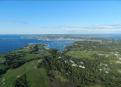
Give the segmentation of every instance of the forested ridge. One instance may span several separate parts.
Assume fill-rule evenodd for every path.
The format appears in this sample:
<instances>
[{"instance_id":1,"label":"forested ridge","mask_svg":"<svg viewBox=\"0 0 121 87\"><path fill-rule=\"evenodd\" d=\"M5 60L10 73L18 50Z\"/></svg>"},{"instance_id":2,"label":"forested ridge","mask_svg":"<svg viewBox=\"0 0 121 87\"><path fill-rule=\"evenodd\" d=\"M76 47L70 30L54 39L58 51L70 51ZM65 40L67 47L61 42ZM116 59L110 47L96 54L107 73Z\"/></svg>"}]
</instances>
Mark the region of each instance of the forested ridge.
<instances>
[{"instance_id":1,"label":"forested ridge","mask_svg":"<svg viewBox=\"0 0 121 87\"><path fill-rule=\"evenodd\" d=\"M62 52L59 51L55 49L50 49L48 48L44 45L40 44L36 44L30 45L25 47L11 52L7 54L3 55L0 56L0 87L121 87L121 58L121 42L119 41L78 41L73 44L73 45L66 47L64 51Z\"/></svg>"}]
</instances>

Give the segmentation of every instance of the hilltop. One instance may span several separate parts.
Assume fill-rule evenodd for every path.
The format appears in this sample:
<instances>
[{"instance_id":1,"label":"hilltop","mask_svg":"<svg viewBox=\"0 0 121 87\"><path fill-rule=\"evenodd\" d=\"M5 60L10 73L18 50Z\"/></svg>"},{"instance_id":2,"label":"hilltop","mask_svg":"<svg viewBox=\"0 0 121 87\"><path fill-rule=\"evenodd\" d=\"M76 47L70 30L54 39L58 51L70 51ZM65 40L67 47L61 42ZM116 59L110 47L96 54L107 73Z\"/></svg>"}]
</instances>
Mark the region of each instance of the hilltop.
<instances>
[{"instance_id":1,"label":"hilltop","mask_svg":"<svg viewBox=\"0 0 121 87\"><path fill-rule=\"evenodd\" d=\"M51 49L47 48L46 45L38 44L33 44L20 49L16 50L4 55L1 55L0 60L0 87L121 87L121 77L120 79L121 73L121 46L120 48L121 42L119 41L103 41L99 42L95 41L79 41L77 42L76 42L72 45L65 48L66 49L62 52L57 51L59 50Z\"/></svg>"}]
</instances>

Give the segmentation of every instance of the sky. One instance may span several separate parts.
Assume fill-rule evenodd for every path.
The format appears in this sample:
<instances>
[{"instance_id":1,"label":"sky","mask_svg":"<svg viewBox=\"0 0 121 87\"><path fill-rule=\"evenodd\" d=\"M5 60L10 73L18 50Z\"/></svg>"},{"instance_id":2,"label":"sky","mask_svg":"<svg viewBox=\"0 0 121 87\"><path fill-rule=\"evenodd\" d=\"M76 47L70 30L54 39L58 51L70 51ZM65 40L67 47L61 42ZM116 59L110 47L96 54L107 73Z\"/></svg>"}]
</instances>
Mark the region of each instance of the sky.
<instances>
[{"instance_id":1,"label":"sky","mask_svg":"<svg viewBox=\"0 0 121 87\"><path fill-rule=\"evenodd\" d=\"M4 0L6 1L2 0L0 2L0 34L121 34L121 1L119 0L79 0L61 0L63 1L55 0L50 1L48 0L43 1L37 0Z\"/></svg>"}]
</instances>

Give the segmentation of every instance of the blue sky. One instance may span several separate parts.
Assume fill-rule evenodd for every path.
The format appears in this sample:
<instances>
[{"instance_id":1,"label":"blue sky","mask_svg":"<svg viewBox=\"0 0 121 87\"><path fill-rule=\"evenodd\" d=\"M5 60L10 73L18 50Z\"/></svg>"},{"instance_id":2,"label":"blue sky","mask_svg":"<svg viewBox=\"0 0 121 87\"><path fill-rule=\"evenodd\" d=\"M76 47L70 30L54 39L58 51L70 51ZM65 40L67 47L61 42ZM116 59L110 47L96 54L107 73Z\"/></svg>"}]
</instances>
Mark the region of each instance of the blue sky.
<instances>
[{"instance_id":1,"label":"blue sky","mask_svg":"<svg viewBox=\"0 0 121 87\"><path fill-rule=\"evenodd\" d=\"M46 0L47 1L31 0L26 0L14 1L16 0L11 1L5 0L7 1L0 1L0 34L100 34L121 33L121 1L119 0L111 0L103 1L105 0L100 1L92 0L93 1L85 0L87 1L81 0L82 1L76 0L78 1L70 0L55 1L57 0L50 1Z\"/></svg>"}]
</instances>

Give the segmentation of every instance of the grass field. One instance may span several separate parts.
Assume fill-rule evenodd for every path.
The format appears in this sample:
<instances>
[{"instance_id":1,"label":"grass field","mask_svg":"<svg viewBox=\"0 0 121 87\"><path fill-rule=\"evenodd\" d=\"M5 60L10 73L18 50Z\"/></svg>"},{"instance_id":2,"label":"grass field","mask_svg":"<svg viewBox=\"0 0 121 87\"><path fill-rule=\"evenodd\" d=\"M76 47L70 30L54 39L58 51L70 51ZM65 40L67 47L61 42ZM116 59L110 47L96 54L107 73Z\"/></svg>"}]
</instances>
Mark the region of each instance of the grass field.
<instances>
[{"instance_id":1,"label":"grass field","mask_svg":"<svg viewBox=\"0 0 121 87\"><path fill-rule=\"evenodd\" d=\"M94 51L68 51L65 55L77 58L89 58L87 59L93 58L93 55L97 53Z\"/></svg>"},{"instance_id":2,"label":"grass field","mask_svg":"<svg viewBox=\"0 0 121 87\"><path fill-rule=\"evenodd\" d=\"M9 71L4 75L3 76L2 81L2 85L0 87L14 87L16 79L24 74L28 75L27 76L27 80L29 87L48 87L47 80L48 82L48 80L45 69L41 68L38 69L37 66L39 60L35 60L37 61L32 61L28 63L27 63L20 67L16 69L7 70Z\"/></svg>"}]
</instances>

